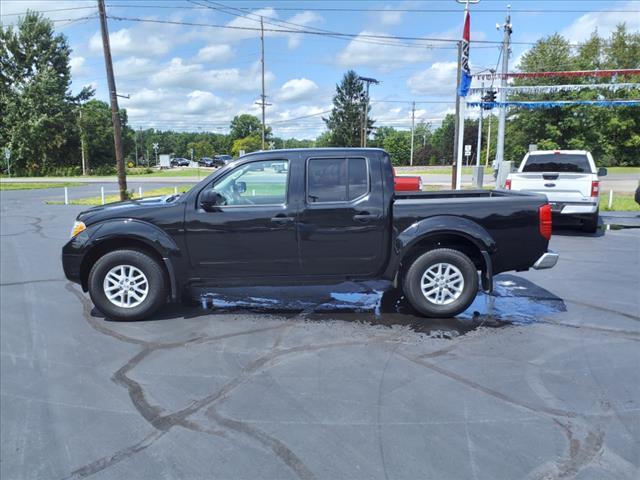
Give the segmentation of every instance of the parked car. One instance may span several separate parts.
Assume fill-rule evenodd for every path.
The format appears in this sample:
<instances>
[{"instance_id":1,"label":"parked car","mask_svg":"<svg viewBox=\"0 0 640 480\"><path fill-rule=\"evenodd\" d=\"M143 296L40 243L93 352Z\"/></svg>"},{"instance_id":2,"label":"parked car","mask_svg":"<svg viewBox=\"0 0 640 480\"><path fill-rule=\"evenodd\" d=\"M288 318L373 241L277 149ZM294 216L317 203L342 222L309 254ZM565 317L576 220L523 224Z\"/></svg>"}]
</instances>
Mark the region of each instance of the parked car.
<instances>
[{"instance_id":1,"label":"parked car","mask_svg":"<svg viewBox=\"0 0 640 480\"><path fill-rule=\"evenodd\" d=\"M219 166L223 166L233 160L233 157L230 155L225 155L216 155L213 160L218 162Z\"/></svg>"},{"instance_id":2,"label":"parked car","mask_svg":"<svg viewBox=\"0 0 640 480\"><path fill-rule=\"evenodd\" d=\"M190 160L185 158L177 157L172 159L170 163L172 167L186 167L190 165Z\"/></svg>"},{"instance_id":3,"label":"parked car","mask_svg":"<svg viewBox=\"0 0 640 480\"><path fill-rule=\"evenodd\" d=\"M636 203L638 203L640 206L640 184L639 184L635 192L635 196L634 196Z\"/></svg>"},{"instance_id":4,"label":"parked car","mask_svg":"<svg viewBox=\"0 0 640 480\"><path fill-rule=\"evenodd\" d=\"M507 178L505 188L516 191L541 193L546 195L550 203L553 215L556 219L567 218L580 220L584 231L593 232L597 231L599 218L599 178L607 174L607 168L597 168L590 152L579 150L557 150L555 151L534 151L526 154L517 172L510 174Z\"/></svg>"},{"instance_id":5,"label":"parked car","mask_svg":"<svg viewBox=\"0 0 640 480\"><path fill-rule=\"evenodd\" d=\"M132 200L92 208L78 214L70 240L62 249L62 261L66 277L88 291L95 306L108 317L119 320L133 320L149 317L166 302L200 295L221 286L334 283L349 280L385 279L397 285L417 312L425 316L448 317L461 313L472 303L480 287L491 292L494 275L505 271L552 268L559 256L548 250L551 228L551 209L544 195L499 191L394 192L394 177L389 155L381 149L337 149L277 150L251 153L237 160L232 169L220 169L181 195ZM269 167L275 162L287 163L289 174L275 176Z\"/></svg>"},{"instance_id":6,"label":"parked car","mask_svg":"<svg viewBox=\"0 0 640 480\"><path fill-rule=\"evenodd\" d=\"M215 166L215 163L213 158L207 157L203 157L198 161L198 165L200 166L207 167L211 167Z\"/></svg>"}]
</instances>

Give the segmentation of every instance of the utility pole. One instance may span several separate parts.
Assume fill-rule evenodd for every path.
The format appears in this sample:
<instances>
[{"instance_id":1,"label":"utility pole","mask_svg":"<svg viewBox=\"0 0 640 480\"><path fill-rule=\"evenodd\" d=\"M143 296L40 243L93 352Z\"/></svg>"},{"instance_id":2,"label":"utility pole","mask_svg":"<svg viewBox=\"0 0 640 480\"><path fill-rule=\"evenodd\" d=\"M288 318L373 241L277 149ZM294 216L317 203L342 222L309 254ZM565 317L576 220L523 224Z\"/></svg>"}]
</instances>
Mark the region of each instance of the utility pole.
<instances>
[{"instance_id":1,"label":"utility pole","mask_svg":"<svg viewBox=\"0 0 640 480\"><path fill-rule=\"evenodd\" d=\"M499 109L499 116L498 131L495 162L496 162L496 168L500 168L500 164L504 161L504 142L505 132L506 110L504 103L506 99L506 93L509 53L510 53L510 39L512 31L512 27L510 21L510 6L509 4L505 23L502 27L504 32L502 48L502 61L501 78L499 96L499 102L501 102Z\"/></svg>"},{"instance_id":2,"label":"utility pole","mask_svg":"<svg viewBox=\"0 0 640 480\"><path fill-rule=\"evenodd\" d=\"M487 144L486 159L485 166L487 166L488 168L489 162L490 152L491 138L491 134L492 116L493 115L489 114L488 121Z\"/></svg>"},{"instance_id":3,"label":"utility pole","mask_svg":"<svg viewBox=\"0 0 640 480\"><path fill-rule=\"evenodd\" d=\"M127 200L127 187L121 133L121 126L115 81L113 69L105 7L104 0L98 0L98 5L106 70L112 115L116 161L120 198L122 200Z\"/></svg>"},{"instance_id":4,"label":"utility pole","mask_svg":"<svg viewBox=\"0 0 640 480\"><path fill-rule=\"evenodd\" d=\"M262 87L261 92L261 101L258 103L261 105L262 113L262 120L261 143L261 150L265 150L266 123L265 116L265 109L268 104L266 103L265 84L265 68L264 45L264 31L263 18L261 15L260 19L261 35L260 34L261 44L261 83Z\"/></svg>"},{"instance_id":5,"label":"utility pole","mask_svg":"<svg viewBox=\"0 0 640 480\"><path fill-rule=\"evenodd\" d=\"M361 131L362 131L361 140L361 147L366 148L367 147L368 125L368 116L369 94L369 87L371 83L376 84L381 83L377 80L372 78L364 77L358 77L358 80L364 82L366 85L366 98L364 110L364 118L363 116Z\"/></svg>"},{"instance_id":6,"label":"utility pole","mask_svg":"<svg viewBox=\"0 0 640 480\"><path fill-rule=\"evenodd\" d=\"M483 112L484 110L481 105L480 112L478 128L477 149L476 162L476 166L480 166L481 160L481 144L482 130ZM481 87L481 102L484 95L484 82L482 82Z\"/></svg>"},{"instance_id":7,"label":"utility pole","mask_svg":"<svg viewBox=\"0 0 640 480\"><path fill-rule=\"evenodd\" d=\"M138 132L134 130L134 134L135 152L135 162L136 168L138 165Z\"/></svg>"},{"instance_id":8,"label":"utility pole","mask_svg":"<svg viewBox=\"0 0 640 480\"><path fill-rule=\"evenodd\" d=\"M413 166L414 149L414 145L415 123L415 101L413 101L412 104L412 110L411 131L411 137L410 158L410 166Z\"/></svg>"},{"instance_id":9,"label":"utility pole","mask_svg":"<svg viewBox=\"0 0 640 480\"><path fill-rule=\"evenodd\" d=\"M83 129L82 124L82 103L79 103L79 125L80 135L81 151L81 155L82 175L85 176L87 175L86 155L85 152L86 147L85 144L85 138Z\"/></svg>"},{"instance_id":10,"label":"utility pole","mask_svg":"<svg viewBox=\"0 0 640 480\"><path fill-rule=\"evenodd\" d=\"M454 190L457 188L457 171L456 160L458 156L459 134L460 136L459 128L460 120L459 122L460 114L460 98L458 94L458 85L460 85L462 66L462 42L458 41L458 55L457 70L456 91L455 118L454 143L453 148L452 170L451 189Z\"/></svg>"}]
</instances>

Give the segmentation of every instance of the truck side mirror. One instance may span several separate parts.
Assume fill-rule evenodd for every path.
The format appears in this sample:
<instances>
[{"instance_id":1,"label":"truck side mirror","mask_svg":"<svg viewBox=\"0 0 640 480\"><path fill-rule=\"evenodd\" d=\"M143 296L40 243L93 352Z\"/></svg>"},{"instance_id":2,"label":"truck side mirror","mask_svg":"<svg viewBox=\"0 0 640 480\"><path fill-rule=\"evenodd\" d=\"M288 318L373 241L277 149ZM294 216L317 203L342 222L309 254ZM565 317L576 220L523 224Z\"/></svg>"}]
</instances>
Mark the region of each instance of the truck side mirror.
<instances>
[{"instance_id":1,"label":"truck side mirror","mask_svg":"<svg viewBox=\"0 0 640 480\"><path fill-rule=\"evenodd\" d=\"M607 168L601 167L598 169L598 173L597 173L599 177L606 176L608 172L607 173Z\"/></svg>"},{"instance_id":2,"label":"truck side mirror","mask_svg":"<svg viewBox=\"0 0 640 480\"><path fill-rule=\"evenodd\" d=\"M207 189L201 193L200 198L200 206L204 211L210 212L217 211L218 207L222 206L226 204L226 199L223 195L216 191L212 189Z\"/></svg>"}]
</instances>

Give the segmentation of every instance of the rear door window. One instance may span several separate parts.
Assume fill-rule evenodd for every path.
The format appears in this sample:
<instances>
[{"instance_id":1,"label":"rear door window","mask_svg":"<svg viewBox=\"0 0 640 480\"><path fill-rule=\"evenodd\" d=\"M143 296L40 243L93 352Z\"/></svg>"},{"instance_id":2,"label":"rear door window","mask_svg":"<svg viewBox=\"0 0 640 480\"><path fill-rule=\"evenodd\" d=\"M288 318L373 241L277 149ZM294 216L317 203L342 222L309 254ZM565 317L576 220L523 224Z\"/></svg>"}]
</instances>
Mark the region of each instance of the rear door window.
<instances>
[{"instance_id":1,"label":"rear door window","mask_svg":"<svg viewBox=\"0 0 640 480\"><path fill-rule=\"evenodd\" d=\"M582 154L571 154L552 153L548 154L530 155L527 160L523 168L522 172L552 172L575 173L591 173L591 168L587 156Z\"/></svg>"},{"instance_id":2,"label":"rear door window","mask_svg":"<svg viewBox=\"0 0 640 480\"><path fill-rule=\"evenodd\" d=\"M361 197L369 191L369 176L367 160L363 158L323 158L321 159L310 159L308 163L307 176L307 199L309 203L338 202L346 202Z\"/></svg>"}]
</instances>

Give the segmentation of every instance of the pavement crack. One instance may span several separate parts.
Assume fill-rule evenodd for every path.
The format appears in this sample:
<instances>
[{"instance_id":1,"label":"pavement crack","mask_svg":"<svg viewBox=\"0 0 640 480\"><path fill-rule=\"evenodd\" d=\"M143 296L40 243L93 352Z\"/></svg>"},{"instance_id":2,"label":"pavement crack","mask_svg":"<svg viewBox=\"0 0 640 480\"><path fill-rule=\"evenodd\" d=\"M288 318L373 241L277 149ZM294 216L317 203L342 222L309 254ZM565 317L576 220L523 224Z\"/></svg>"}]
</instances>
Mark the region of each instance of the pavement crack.
<instances>
[{"instance_id":1,"label":"pavement crack","mask_svg":"<svg viewBox=\"0 0 640 480\"><path fill-rule=\"evenodd\" d=\"M302 480L312 480L316 478L302 460L282 441L262 431L243 422L225 417L221 416L216 410L213 405L208 408L206 413L208 417L223 427L245 435L257 441L270 450L298 476Z\"/></svg>"},{"instance_id":2,"label":"pavement crack","mask_svg":"<svg viewBox=\"0 0 640 480\"><path fill-rule=\"evenodd\" d=\"M148 434L141 440L110 455L103 457L75 470L68 476L63 480L74 480L88 477L106 469L144 450L152 445L166 433L161 431L155 430Z\"/></svg>"},{"instance_id":3,"label":"pavement crack","mask_svg":"<svg viewBox=\"0 0 640 480\"><path fill-rule=\"evenodd\" d=\"M555 417L564 417L573 418L578 415L574 412L552 408L537 406L521 401L499 391L485 386L463 376L420 358L413 357L400 353L406 359L443 375L464 385L503 401L539 414L549 415Z\"/></svg>"}]
</instances>

